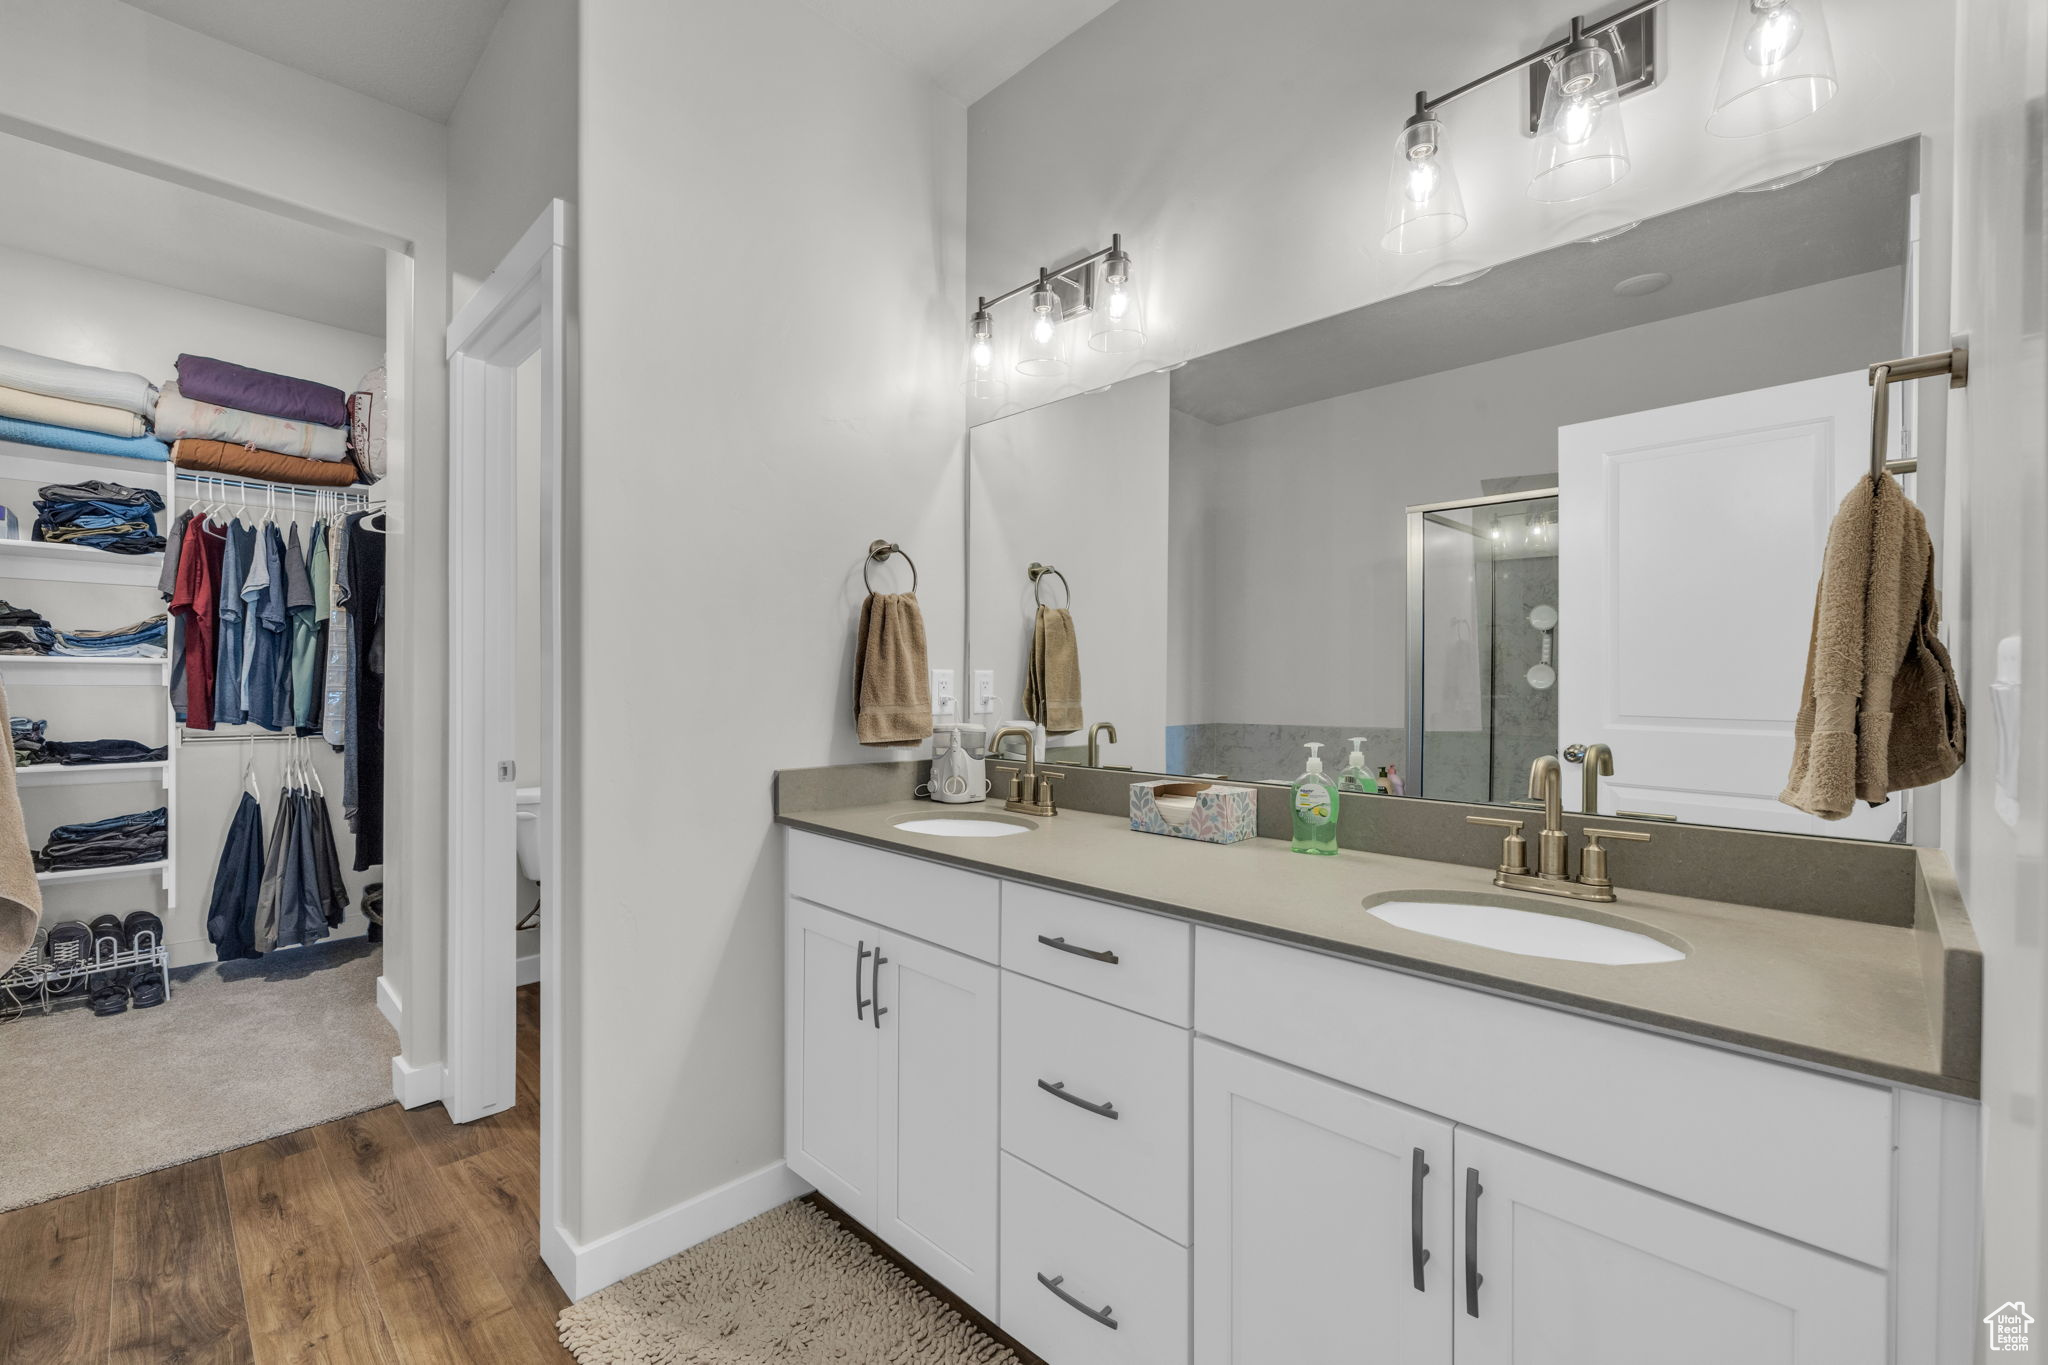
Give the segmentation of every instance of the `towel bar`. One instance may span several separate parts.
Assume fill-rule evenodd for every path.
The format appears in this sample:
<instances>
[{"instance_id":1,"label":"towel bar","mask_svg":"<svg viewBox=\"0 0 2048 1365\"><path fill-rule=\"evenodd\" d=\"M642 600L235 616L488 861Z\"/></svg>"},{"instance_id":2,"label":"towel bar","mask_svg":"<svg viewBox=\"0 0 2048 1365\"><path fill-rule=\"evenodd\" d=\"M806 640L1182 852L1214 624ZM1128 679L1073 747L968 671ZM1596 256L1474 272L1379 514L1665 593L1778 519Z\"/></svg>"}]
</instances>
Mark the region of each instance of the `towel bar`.
<instances>
[{"instance_id":1,"label":"towel bar","mask_svg":"<svg viewBox=\"0 0 2048 1365\"><path fill-rule=\"evenodd\" d=\"M1888 392L1891 384L1947 374L1951 388L1966 387L1968 380L1968 349L1966 339L1958 337L1952 350L1872 364L1867 371L1872 388L1871 473L1873 479L1882 478L1887 472L1901 474L1918 471L1918 460L1887 461L1886 454L1889 407Z\"/></svg>"}]
</instances>

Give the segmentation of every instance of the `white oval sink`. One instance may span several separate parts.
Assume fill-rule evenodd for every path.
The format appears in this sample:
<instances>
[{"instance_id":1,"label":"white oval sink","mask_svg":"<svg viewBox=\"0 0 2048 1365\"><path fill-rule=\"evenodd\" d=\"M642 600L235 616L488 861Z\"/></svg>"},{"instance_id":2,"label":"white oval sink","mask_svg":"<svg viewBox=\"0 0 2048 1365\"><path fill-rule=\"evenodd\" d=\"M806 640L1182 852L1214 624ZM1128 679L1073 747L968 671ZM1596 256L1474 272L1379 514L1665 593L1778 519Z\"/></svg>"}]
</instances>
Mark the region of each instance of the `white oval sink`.
<instances>
[{"instance_id":1,"label":"white oval sink","mask_svg":"<svg viewBox=\"0 0 2048 1365\"><path fill-rule=\"evenodd\" d=\"M1498 905L1395 899L1369 907L1371 915L1399 927L1438 937L1521 955L1605 965L1629 965L1683 961L1685 952L1645 933L1565 915Z\"/></svg>"},{"instance_id":2,"label":"white oval sink","mask_svg":"<svg viewBox=\"0 0 2048 1365\"><path fill-rule=\"evenodd\" d=\"M991 816L921 818L897 823L894 828L900 831L928 836L971 838L992 838L1023 834L1032 831L1036 826L1024 821Z\"/></svg>"}]
</instances>

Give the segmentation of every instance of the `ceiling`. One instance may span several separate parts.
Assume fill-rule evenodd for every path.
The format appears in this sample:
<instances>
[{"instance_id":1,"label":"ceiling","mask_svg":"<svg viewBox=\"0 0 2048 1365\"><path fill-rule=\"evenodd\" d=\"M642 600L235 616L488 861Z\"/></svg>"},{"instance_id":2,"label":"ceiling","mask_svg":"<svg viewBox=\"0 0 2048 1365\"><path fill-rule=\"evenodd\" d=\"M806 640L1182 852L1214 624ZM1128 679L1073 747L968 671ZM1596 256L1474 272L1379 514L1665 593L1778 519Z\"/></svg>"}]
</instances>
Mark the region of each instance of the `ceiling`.
<instances>
[{"instance_id":1,"label":"ceiling","mask_svg":"<svg viewBox=\"0 0 2048 1365\"><path fill-rule=\"evenodd\" d=\"M1466 284L1424 288L1196 359L1173 374L1172 403L1177 410L1220 424L1721 306L1900 265L1906 260L1909 198L1917 181L1914 144L1908 141L1839 160L1816 176L1770 192L1734 193L1652 219L1606 243L1573 243L1504 264ZM1614 287L1626 279L1668 273L1671 283L1652 293L1620 297Z\"/></svg>"},{"instance_id":2,"label":"ceiling","mask_svg":"<svg viewBox=\"0 0 2048 1365\"><path fill-rule=\"evenodd\" d=\"M35 212L0 215L0 245L376 336L385 334L385 252L318 228L163 180L16 137L0 134L0 180L14 203L35 205Z\"/></svg>"},{"instance_id":3,"label":"ceiling","mask_svg":"<svg viewBox=\"0 0 2048 1365\"><path fill-rule=\"evenodd\" d=\"M506 0L126 0L132 6L179 25L428 118L445 123L481 55L504 6Z\"/></svg>"},{"instance_id":4,"label":"ceiling","mask_svg":"<svg viewBox=\"0 0 2048 1365\"><path fill-rule=\"evenodd\" d=\"M966 104L973 103L1110 7L1114 0L1038 0L1028 5L999 4L991 0L803 0L807 7L905 63Z\"/></svg>"}]
</instances>

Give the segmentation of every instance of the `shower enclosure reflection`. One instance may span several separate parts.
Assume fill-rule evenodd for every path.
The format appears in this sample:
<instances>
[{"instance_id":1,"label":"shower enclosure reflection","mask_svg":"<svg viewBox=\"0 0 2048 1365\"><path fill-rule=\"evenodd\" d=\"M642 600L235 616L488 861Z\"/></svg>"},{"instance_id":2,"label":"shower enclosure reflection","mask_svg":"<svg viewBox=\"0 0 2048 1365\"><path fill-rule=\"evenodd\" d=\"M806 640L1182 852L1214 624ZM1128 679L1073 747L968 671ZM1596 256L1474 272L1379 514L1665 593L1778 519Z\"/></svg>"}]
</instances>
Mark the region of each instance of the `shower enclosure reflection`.
<instances>
[{"instance_id":1,"label":"shower enclosure reflection","mask_svg":"<svg viewBox=\"0 0 2048 1365\"><path fill-rule=\"evenodd\" d=\"M1504 803L1524 798L1531 760L1556 751L1559 688L1565 686L1559 652L1558 573L1558 499L1553 489L1505 493L1461 502L1423 505L1409 508L1409 705L1406 785L1409 793L1447 800Z\"/></svg>"}]
</instances>

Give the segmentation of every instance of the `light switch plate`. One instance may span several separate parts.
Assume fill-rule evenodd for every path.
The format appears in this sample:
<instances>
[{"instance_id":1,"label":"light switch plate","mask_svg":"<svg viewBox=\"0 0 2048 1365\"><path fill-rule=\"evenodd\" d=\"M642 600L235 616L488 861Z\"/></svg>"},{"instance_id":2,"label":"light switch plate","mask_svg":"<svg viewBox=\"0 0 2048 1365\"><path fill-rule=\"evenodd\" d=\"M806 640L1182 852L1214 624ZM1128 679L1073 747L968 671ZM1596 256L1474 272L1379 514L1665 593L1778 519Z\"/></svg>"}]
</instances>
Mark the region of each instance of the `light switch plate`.
<instances>
[{"instance_id":1,"label":"light switch plate","mask_svg":"<svg viewBox=\"0 0 2048 1365\"><path fill-rule=\"evenodd\" d=\"M993 670L980 669L974 671L974 713L979 715L992 713L995 709L994 678Z\"/></svg>"},{"instance_id":2,"label":"light switch plate","mask_svg":"<svg viewBox=\"0 0 2048 1365\"><path fill-rule=\"evenodd\" d=\"M955 690L955 675L952 669L934 669L930 673L930 689L934 716L953 717L957 712L957 700Z\"/></svg>"}]
</instances>

